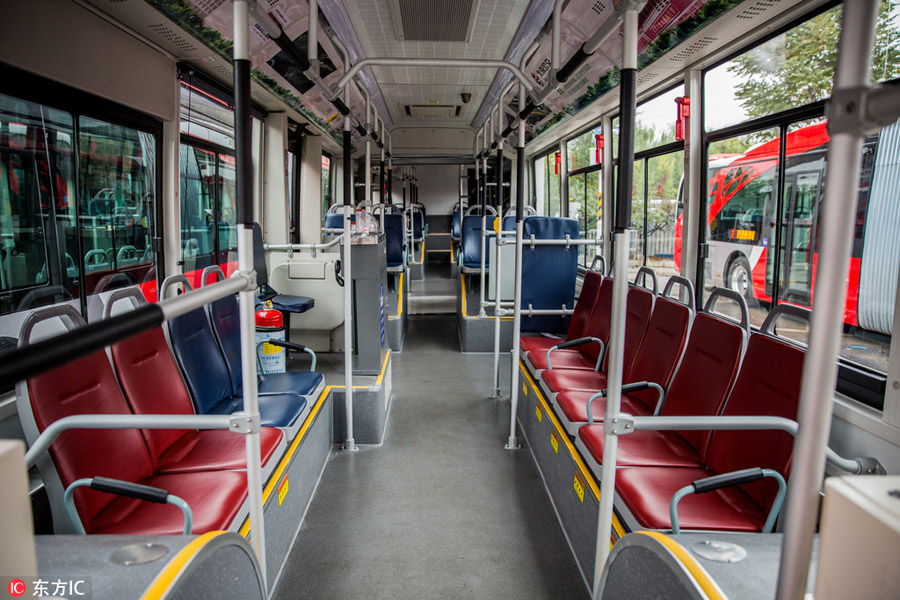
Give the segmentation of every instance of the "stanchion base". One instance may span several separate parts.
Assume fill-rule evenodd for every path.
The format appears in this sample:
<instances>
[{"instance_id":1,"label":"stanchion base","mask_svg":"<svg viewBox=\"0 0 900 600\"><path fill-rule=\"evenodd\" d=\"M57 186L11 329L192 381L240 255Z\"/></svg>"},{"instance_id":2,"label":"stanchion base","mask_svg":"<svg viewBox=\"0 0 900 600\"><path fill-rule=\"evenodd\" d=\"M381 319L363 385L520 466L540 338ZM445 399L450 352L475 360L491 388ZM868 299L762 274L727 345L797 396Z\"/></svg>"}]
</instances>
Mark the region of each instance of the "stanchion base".
<instances>
[{"instance_id":1,"label":"stanchion base","mask_svg":"<svg viewBox=\"0 0 900 600\"><path fill-rule=\"evenodd\" d=\"M343 450L345 451L354 452L359 450L355 443L354 439L347 439L344 443Z\"/></svg>"},{"instance_id":2,"label":"stanchion base","mask_svg":"<svg viewBox=\"0 0 900 600\"><path fill-rule=\"evenodd\" d=\"M508 437L508 441L504 448L508 450L514 450L521 449L521 445L518 442L518 438L514 436Z\"/></svg>"},{"instance_id":3,"label":"stanchion base","mask_svg":"<svg viewBox=\"0 0 900 600\"><path fill-rule=\"evenodd\" d=\"M488 397L488 399L494 400L498 400L506 398L505 397L499 389L495 389L495 391L491 393Z\"/></svg>"}]
</instances>

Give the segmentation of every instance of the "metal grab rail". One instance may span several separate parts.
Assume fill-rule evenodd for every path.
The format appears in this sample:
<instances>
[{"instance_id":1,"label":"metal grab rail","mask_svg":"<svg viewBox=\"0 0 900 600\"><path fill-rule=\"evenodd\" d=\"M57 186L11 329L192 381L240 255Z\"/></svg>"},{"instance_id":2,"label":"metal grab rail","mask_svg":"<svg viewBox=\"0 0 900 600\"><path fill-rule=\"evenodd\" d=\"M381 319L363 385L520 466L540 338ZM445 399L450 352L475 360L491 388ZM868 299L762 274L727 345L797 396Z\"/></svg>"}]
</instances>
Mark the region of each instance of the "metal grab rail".
<instances>
[{"instance_id":1,"label":"metal grab rail","mask_svg":"<svg viewBox=\"0 0 900 600\"><path fill-rule=\"evenodd\" d=\"M287 251L289 258L292 258L295 251L300 251L309 250L312 257L316 256L318 250L326 250L338 245L341 241L341 237L336 237L332 240L325 243L301 244L264 244L264 250L268 252L279 251ZM343 230L321 229L322 233L331 233L334 231L341 231Z\"/></svg>"},{"instance_id":2,"label":"metal grab rail","mask_svg":"<svg viewBox=\"0 0 900 600\"><path fill-rule=\"evenodd\" d=\"M577 238L573 239L567 234L563 240L551 239L536 239L533 234L527 239L522 239L523 246L527 245L533 248L537 246L565 246L566 248L573 246L598 244L602 243L602 239L595 239ZM514 239L509 239L501 237L500 245L511 245L516 243ZM502 234L511 234L515 232L504 231ZM494 235L493 230L487 235Z\"/></svg>"}]
</instances>

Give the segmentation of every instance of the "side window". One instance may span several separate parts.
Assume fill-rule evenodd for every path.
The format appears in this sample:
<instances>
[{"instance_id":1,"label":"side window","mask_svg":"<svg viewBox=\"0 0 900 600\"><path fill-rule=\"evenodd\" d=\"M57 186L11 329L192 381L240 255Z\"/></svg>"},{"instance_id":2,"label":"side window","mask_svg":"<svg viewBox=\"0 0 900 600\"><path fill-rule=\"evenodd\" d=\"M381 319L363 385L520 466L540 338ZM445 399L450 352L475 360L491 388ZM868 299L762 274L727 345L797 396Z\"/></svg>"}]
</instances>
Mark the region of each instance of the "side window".
<instances>
[{"instance_id":1,"label":"side window","mask_svg":"<svg viewBox=\"0 0 900 600\"><path fill-rule=\"evenodd\" d=\"M155 167L156 145L152 135L87 117L79 117L79 154L81 198L79 213L79 228L83 243L83 260L86 288L89 294L103 291L112 287L120 287L155 280L154 258L151 242L156 192Z\"/></svg>"},{"instance_id":2,"label":"side window","mask_svg":"<svg viewBox=\"0 0 900 600\"><path fill-rule=\"evenodd\" d=\"M773 168L757 175L756 165L738 165L720 170L715 174L710 176L709 206L721 205L721 209L710 223L710 240L740 243L750 243L759 244L763 236L764 215L771 212L771 205L774 199L774 182L776 170Z\"/></svg>"}]
</instances>

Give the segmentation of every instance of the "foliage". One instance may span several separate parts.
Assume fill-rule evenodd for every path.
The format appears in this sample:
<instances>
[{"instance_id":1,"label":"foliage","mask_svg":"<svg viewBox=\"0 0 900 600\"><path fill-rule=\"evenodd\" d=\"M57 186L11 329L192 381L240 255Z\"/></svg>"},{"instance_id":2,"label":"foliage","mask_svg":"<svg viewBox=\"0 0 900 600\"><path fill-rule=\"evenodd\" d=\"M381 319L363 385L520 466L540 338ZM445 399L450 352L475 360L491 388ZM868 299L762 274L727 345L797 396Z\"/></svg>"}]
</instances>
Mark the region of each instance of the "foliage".
<instances>
[{"instance_id":1,"label":"foliage","mask_svg":"<svg viewBox=\"0 0 900 600\"><path fill-rule=\"evenodd\" d=\"M835 7L736 58L728 70L738 78L735 95L751 118L764 116L830 97L841 25L842 7ZM891 13L897 6L896 0L882 0L874 49L873 82L900 75L900 53L894 40L900 38L900 31L891 17Z\"/></svg>"}]
</instances>

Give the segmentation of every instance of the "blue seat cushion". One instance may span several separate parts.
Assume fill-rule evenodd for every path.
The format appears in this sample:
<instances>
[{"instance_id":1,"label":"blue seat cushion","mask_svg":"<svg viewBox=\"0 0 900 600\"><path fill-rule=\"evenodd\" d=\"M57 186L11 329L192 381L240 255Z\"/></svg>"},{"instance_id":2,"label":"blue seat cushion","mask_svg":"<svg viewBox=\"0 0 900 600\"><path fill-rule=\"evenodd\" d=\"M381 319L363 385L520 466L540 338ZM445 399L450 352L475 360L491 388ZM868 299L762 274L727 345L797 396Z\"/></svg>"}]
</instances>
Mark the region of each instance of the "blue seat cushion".
<instances>
[{"instance_id":1,"label":"blue seat cushion","mask_svg":"<svg viewBox=\"0 0 900 600\"><path fill-rule=\"evenodd\" d=\"M460 211L454 210L452 217L451 228L451 238L455 240L459 240L461 233L461 222Z\"/></svg>"},{"instance_id":2,"label":"blue seat cushion","mask_svg":"<svg viewBox=\"0 0 900 600\"><path fill-rule=\"evenodd\" d=\"M404 235L403 215L388 214L383 217L384 225L386 257L386 263L388 267L393 267L403 265Z\"/></svg>"},{"instance_id":3,"label":"blue seat cushion","mask_svg":"<svg viewBox=\"0 0 900 600\"><path fill-rule=\"evenodd\" d=\"M299 296L284 294L278 294L271 298L274 308L283 312L296 313L303 313L309 310L315 306L315 301L312 297Z\"/></svg>"},{"instance_id":4,"label":"blue seat cushion","mask_svg":"<svg viewBox=\"0 0 900 600\"><path fill-rule=\"evenodd\" d=\"M304 411L307 405L307 400L301 396L289 394L259 396L259 407L262 426L275 427L290 427ZM215 414L224 415L243 410L243 399L238 397L229 397L217 405L207 414Z\"/></svg>"},{"instance_id":5,"label":"blue seat cushion","mask_svg":"<svg viewBox=\"0 0 900 600\"><path fill-rule=\"evenodd\" d=\"M324 223L323 227L327 229L343 229L343 221L344 215L340 213L333 213L325 216ZM350 220L351 223L355 223L355 215L351 215Z\"/></svg>"},{"instance_id":6,"label":"blue seat cushion","mask_svg":"<svg viewBox=\"0 0 900 600\"><path fill-rule=\"evenodd\" d=\"M306 396L313 393L323 380L323 375L317 372L303 371L291 371L284 373L275 373L260 375L258 385L259 394L264 395L290 393Z\"/></svg>"},{"instance_id":7,"label":"blue seat cushion","mask_svg":"<svg viewBox=\"0 0 900 600\"><path fill-rule=\"evenodd\" d=\"M470 215L463 218L462 229L462 266L468 268L480 268L481 264L481 221L482 217L479 215ZM496 216L488 216L485 220L485 227L492 229ZM485 261L486 268L490 263L489 256L486 256ZM486 247L492 236L485 239Z\"/></svg>"}]
</instances>

